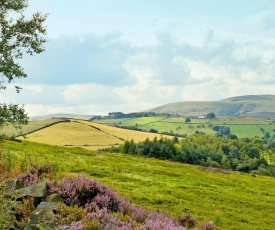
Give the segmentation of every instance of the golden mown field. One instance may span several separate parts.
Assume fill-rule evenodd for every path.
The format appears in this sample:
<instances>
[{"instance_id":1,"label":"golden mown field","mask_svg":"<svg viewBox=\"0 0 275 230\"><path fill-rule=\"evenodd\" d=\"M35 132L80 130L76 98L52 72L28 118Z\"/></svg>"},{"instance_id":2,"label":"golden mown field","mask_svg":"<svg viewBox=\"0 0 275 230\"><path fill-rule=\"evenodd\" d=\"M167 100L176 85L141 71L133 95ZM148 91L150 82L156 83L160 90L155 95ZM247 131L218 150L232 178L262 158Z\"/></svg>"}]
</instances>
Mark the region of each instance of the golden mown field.
<instances>
[{"instance_id":1,"label":"golden mown field","mask_svg":"<svg viewBox=\"0 0 275 230\"><path fill-rule=\"evenodd\" d=\"M71 119L71 122L67 122L59 123L32 133L27 135L26 136L26 140L39 143L52 144L50 145L69 146L80 147L91 150L96 150L121 144L126 140L132 140L132 139L136 142L143 141L147 138L152 139L156 137L159 138L163 135L152 133L142 132L112 127L101 124L90 122L89 121L75 120ZM19 139L23 139L23 137L19 137Z\"/></svg>"}]
</instances>

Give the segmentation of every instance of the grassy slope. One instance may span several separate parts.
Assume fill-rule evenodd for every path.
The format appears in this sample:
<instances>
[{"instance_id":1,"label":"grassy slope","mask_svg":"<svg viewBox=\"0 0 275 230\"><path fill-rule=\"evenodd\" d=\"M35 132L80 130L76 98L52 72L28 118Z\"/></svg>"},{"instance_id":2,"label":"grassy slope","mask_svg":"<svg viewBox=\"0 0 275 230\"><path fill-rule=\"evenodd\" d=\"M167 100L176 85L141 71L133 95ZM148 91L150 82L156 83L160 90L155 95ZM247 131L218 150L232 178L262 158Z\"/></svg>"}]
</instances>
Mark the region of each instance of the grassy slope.
<instances>
[{"instance_id":1,"label":"grassy slope","mask_svg":"<svg viewBox=\"0 0 275 230\"><path fill-rule=\"evenodd\" d=\"M274 214L275 212L275 197L274 178L265 177L259 176L255 177L233 173L222 173L205 170L199 167L135 156L110 153L96 153L86 150L78 148L67 148L34 143L24 141L23 143L5 142L3 148L18 157L18 159L23 159L26 152L32 161L41 163L46 162L53 164L56 170L62 174L70 174L83 173L113 188L122 196L130 200L133 204L164 211L175 216L179 215L184 209L188 209L191 214L202 222L206 220L211 220L221 229L247 229L252 230L261 229L272 229L275 224Z\"/></svg>"},{"instance_id":2,"label":"grassy slope","mask_svg":"<svg viewBox=\"0 0 275 230\"><path fill-rule=\"evenodd\" d=\"M90 150L94 150L124 143L124 140L130 140L132 139L136 142L143 141L147 138L152 139L157 136L159 139L161 135L157 134L142 132L135 131L118 128L95 123L87 121L77 120L72 120L72 122L60 123L35 132L30 134L26 136L27 140L40 143L51 144L63 146L69 146L82 147ZM22 137L18 139L24 139Z\"/></svg>"},{"instance_id":3,"label":"grassy slope","mask_svg":"<svg viewBox=\"0 0 275 230\"><path fill-rule=\"evenodd\" d=\"M3 133L9 135L18 135L21 133L27 133L34 130L42 128L57 122L61 122L67 119L61 118L52 118L50 119L41 120L33 121L29 121L28 125L24 125L21 130L17 130L11 125L5 126L1 129L0 133Z\"/></svg>"}]
</instances>

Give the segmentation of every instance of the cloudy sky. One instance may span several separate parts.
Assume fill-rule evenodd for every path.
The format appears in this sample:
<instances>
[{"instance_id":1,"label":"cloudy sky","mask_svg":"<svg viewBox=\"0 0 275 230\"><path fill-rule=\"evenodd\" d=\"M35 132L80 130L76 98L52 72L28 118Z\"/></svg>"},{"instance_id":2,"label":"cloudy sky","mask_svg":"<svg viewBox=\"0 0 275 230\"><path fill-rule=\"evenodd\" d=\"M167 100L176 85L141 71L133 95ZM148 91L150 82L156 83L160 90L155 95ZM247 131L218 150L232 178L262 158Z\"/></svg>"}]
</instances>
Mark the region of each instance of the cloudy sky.
<instances>
[{"instance_id":1,"label":"cloudy sky","mask_svg":"<svg viewBox=\"0 0 275 230\"><path fill-rule=\"evenodd\" d=\"M15 82L24 89L18 94L10 89L0 93L0 99L5 102L25 104L26 109L30 116L55 113L94 114L106 114L112 111L132 112L145 110L156 106L179 101L218 100L233 96L251 94L275 94L275 0L169 0L30 0L27 15L37 11L49 13L47 21L47 41L45 53L31 57L25 57L21 62L29 77Z\"/></svg>"}]
</instances>

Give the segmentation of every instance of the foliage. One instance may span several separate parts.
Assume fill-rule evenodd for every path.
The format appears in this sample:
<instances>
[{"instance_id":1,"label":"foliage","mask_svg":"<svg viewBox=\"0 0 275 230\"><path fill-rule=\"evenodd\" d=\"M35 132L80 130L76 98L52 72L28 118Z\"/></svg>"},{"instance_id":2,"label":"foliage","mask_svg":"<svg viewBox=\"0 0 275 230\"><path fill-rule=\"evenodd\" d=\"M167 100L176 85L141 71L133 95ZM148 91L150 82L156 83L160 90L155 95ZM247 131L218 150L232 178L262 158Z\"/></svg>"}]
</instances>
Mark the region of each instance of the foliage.
<instances>
[{"instance_id":1,"label":"foliage","mask_svg":"<svg viewBox=\"0 0 275 230\"><path fill-rule=\"evenodd\" d=\"M192 217L191 216L190 214L184 214L186 215L182 215L179 217L179 221L181 225L187 227L188 229L196 227L195 226L197 221Z\"/></svg>"},{"instance_id":2,"label":"foliage","mask_svg":"<svg viewBox=\"0 0 275 230\"><path fill-rule=\"evenodd\" d=\"M206 117L209 119L214 119L216 117L215 113L211 112L212 113L208 113Z\"/></svg>"},{"instance_id":3,"label":"foliage","mask_svg":"<svg viewBox=\"0 0 275 230\"><path fill-rule=\"evenodd\" d=\"M137 112L133 113L125 114L121 112L111 112L107 115L110 117L117 118L131 118L146 117L154 116L157 115L153 112Z\"/></svg>"},{"instance_id":4,"label":"foliage","mask_svg":"<svg viewBox=\"0 0 275 230\"><path fill-rule=\"evenodd\" d=\"M115 212L119 211L123 211L129 205L124 200L117 196L117 194L112 190L98 183L94 180L88 179L81 175L78 175L75 179L69 178L64 178L60 181L56 183L49 183L50 188L49 193L57 193L61 196L64 201L65 205L77 205L83 207L90 211L92 210L94 205L101 208L106 208L111 211Z\"/></svg>"},{"instance_id":5,"label":"foliage","mask_svg":"<svg viewBox=\"0 0 275 230\"><path fill-rule=\"evenodd\" d=\"M12 229L14 226L14 219L12 218L13 212L14 214L14 209L16 206L16 205L15 201L9 200L8 200L5 198L4 189L7 184L8 180L3 173L2 169L1 168L0 181L0 223L0 229Z\"/></svg>"},{"instance_id":6,"label":"foliage","mask_svg":"<svg viewBox=\"0 0 275 230\"><path fill-rule=\"evenodd\" d=\"M33 198L23 198L22 203L18 204L15 208L15 217L16 215L15 226L19 229L24 229L26 226L29 220L29 217L32 211L33 212L35 209L34 202L35 202Z\"/></svg>"},{"instance_id":7,"label":"foliage","mask_svg":"<svg viewBox=\"0 0 275 230\"><path fill-rule=\"evenodd\" d=\"M46 40L40 35L46 35L46 30L43 24L46 19L46 15L42 15L41 13L37 13L33 14L31 19L26 19L23 12L27 9L28 4L27 0L1 0L0 23L1 27L0 34L0 45L1 49L0 58L0 74L7 79L9 83L15 78L27 77L22 68L16 61L23 58L23 54L26 53L32 55L35 53L40 53L45 50L42 45ZM2 80L1 85L2 89L6 87Z\"/></svg>"},{"instance_id":8,"label":"foliage","mask_svg":"<svg viewBox=\"0 0 275 230\"><path fill-rule=\"evenodd\" d=\"M66 204L59 202L56 206L56 214L54 217L54 221L55 225L59 226L62 225L68 225L75 224L75 222L81 221L86 216L86 212L83 208L79 208L77 205L73 206L74 205L69 206L65 205Z\"/></svg>"},{"instance_id":9,"label":"foliage","mask_svg":"<svg viewBox=\"0 0 275 230\"><path fill-rule=\"evenodd\" d=\"M57 204L54 217L54 225L59 229L107 229L123 229L127 230L133 229L142 230L148 229L157 230L162 229L181 230L185 230L185 228L181 226L179 222L172 218L157 212L153 212L137 207L131 206L128 202L121 198L112 190L100 184L94 180L88 179L81 175L80 175L75 178L63 178L60 182L52 181L48 181L49 190L48 193L54 192L60 194L64 202ZM27 199L28 202L23 202L22 207L17 207L16 212L21 215L20 219L22 224L18 225L19 229L23 229L31 212L36 208L33 207L34 202L31 203L31 199ZM195 227L196 220L190 216L188 221L186 222L189 229Z\"/></svg>"},{"instance_id":10,"label":"foliage","mask_svg":"<svg viewBox=\"0 0 275 230\"><path fill-rule=\"evenodd\" d=\"M21 128L23 124L24 125L28 123L28 118L23 107L21 107L18 105L14 105L10 104L8 105L4 104L0 104L0 127L3 127L1 126L11 124L16 128Z\"/></svg>"},{"instance_id":11,"label":"foliage","mask_svg":"<svg viewBox=\"0 0 275 230\"><path fill-rule=\"evenodd\" d=\"M28 173L24 174L18 176L18 180L20 184L21 183L25 185L30 185L35 184L39 182L45 178L47 176L48 178L50 174L52 178L53 176L53 169L51 165L47 164L42 164L44 165L33 165L28 168Z\"/></svg>"},{"instance_id":12,"label":"foliage","mask_svg":"<svg viewBox=\"0 0 275 230\"><path fill-rule=\"evenodd\" d=\"M264 138L271 138L270 133L269 132L265 132L264 134Z\"/></svg>"},{"instance_id":13,"label":"foliage","mask_svg":"<svg viewBox=\"0 0 275 230\"><path fill-rule=\"evenodd\" d=\"M185 123L187 123L191 122L191 120L188 116L186 119L185 117Z\"/></svg>"},{"instance_id":14,"label":"foliage","mask_svg":"<svg viewBox=\"0 0 275 230\"><path fill-rule=\"evenodd\" d=\"M150 129L149 132L153 133L157 133L159 132L155 129Z\"/></svg>"},{"instance_id":15,"label":"foliage","mask_svg":"<svg viewBox=\"0 0 275 230\"><path fill-rule=\"evenodd\" d=\"M37 13L33 14L31 19L27 19L24 14L28 4L27 0L1 0L0 11L0 74L2 81L0 81L0 89L5 89L7 83L11 83L16 78L23 78L27 77L22 67L16 61L23 58L24 53L31 55L35 53L41 53L44 49L42 45L46 40L41 36L46 34L46 30L43 24L46 19L46 15L42 15L41 13ZM0 104L0 127L8 123L15 124L16 127L27 123L28 118L23 108L16 105L12 105ZM21 87L15 86L16 91L19 92L20 88Z\"/></svg>"},{"instance_id":16,"label":"foliage","mask_svg":"<svg viewBox=\"0 0 275 230\"><path fill-rule=\"evenodd\" d=\"M165 138L166 139L160 138L158 141L156 138L152 141L151 142L148 138L143 142L139 142L141 143L135 144L132 140L131 142L127 141L121 146L123 154L124 153L128 153L133 154L142 155L150 157L154 157L160 159L167 159L172 160L180 158L181 153L176 147L173 140Z\"/></svg>"},{"instance_id":17,"label":"foliage","mask_svg":"<svg viewBox=\"0 0 275 230\"><path fill-rule=\"evenodd\" d=\"M258 139L248 142L246 141L228 138L223 136L215 137L197 134L186 138L179 141L179 140L163 138L151 140L147 139L145 141L137 143L126 141L124 144L117 148L113 147L105 150L110 151L117 152L121 151L123 153L141 155L149 157L153 157L164 160L168 160L191 164L227 169L235 170L248 173L253 170L257 170L261 164L266 166L269 163L263 157L261 158L260 150L263 148L263 143L259 143ZM179 142L180 147L178 145Z\"/></svg>"}]
</instances>

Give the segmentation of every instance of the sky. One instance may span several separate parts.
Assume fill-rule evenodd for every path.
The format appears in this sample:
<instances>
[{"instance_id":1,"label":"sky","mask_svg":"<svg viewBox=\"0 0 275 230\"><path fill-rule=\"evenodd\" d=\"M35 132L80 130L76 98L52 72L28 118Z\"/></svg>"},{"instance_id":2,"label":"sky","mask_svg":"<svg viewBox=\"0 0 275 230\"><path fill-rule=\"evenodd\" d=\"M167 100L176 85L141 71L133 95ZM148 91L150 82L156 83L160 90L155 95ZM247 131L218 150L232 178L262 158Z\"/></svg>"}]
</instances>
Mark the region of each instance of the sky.
<instances>
[{"instance_id":1,"label":"sky","mask_svg":"<svg viewBox=\"0 0 275 230\"><path fill-rule=\"evenodd\" d=\"M219 100L235 96L257 94L275 94L275 0L269 0L169 0L57 0L29 0L29 6L26 11L26 15L30 16L37 11L49 14L46 22L47 30L47 41L44 52L33 57L25 56L20 62L29 77L15 81L4 91L0 92L0 100L9 103L24 104L29 116L33 116L57 113L66 113L96 115L104 115L110 112L120 111L124 113L142 111L168 103L183 101ZM23 88L18 95L13 88L13 84L19 85Z\"/></svg>"}]
</instances>

